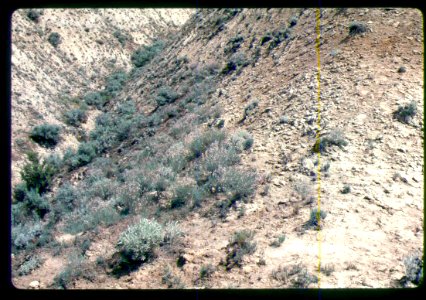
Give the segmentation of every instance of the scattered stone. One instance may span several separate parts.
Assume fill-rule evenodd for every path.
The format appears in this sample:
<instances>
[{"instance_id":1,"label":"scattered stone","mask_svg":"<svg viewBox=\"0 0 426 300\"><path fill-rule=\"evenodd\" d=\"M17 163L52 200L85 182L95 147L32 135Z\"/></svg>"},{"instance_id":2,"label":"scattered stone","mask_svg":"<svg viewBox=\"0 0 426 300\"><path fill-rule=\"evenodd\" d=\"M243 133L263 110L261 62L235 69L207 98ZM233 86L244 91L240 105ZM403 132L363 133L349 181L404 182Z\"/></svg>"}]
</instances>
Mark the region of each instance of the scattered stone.
<instances>
[{"instance_id":1,"label":"scattered stone","mask_svg":"<svg viewBox=\"0 0 426 300\"><path fill-rule=\"evenodd\" d=\"M32 281L31 283L30 281L29 287L34 289L38 289L40 286L40 282L38 281Z\"/></svg>"}]
</instances>

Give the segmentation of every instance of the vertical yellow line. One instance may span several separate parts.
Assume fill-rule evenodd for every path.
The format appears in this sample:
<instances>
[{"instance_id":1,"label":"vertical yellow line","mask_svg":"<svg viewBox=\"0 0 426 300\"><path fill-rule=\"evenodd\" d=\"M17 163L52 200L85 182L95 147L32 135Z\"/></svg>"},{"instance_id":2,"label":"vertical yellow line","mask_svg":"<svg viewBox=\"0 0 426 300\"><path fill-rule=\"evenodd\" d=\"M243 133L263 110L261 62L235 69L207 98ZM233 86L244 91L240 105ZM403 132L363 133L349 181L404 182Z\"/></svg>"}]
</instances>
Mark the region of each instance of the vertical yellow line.
<instances>
[{"instance_id":1,"label":"vertical yellow line","mask_svg":"<svg viewBox=\"0 0 426 300\"><path fill-rule=\"evenodd\" d=\"M320 173L321 167L320 136L320 129L321 131L320 122L321 105L320 82L320 8L316 8L316 43L317 65L317 81L318 85L317 94L317 126L316 145L318 145L318 164L317 173L318 183L317 192L318 196L317 205L317 222L318 226L317 230L318 252L318 288L320 288L321 279L320 275L321 263L321 244L322 240L321 235L321 214L320 216L321 208L321 175Z\"/></svg>"}]
</instances>

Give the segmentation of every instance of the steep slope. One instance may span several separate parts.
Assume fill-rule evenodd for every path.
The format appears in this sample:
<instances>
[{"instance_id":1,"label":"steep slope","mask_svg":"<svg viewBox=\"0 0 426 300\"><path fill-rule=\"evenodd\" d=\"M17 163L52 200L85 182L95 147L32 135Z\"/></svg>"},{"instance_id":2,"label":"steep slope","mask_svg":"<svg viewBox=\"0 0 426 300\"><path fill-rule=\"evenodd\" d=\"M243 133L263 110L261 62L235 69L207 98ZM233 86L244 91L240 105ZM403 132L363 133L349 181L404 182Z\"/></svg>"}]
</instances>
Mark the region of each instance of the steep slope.
<instances>
[{"instance_id":1,"label":"steep slope","mask_svg":"<svg viewBox=\"0 0 426 300\"><path fill-rule=\"evenodd\" d=\"M171 34L181 26L194 11L190 9L119 9L50 9L34 10L20 9L13 14L12 21L12 152L13 159L12 170L14 185L19 179L19 172L23 164L24 152L30 149L45 152L42 148L33 143L26 142L28 133L33 126L46 122L66 126L63 122L61 113L69 107L72 98L81 96L88 91L102 87L105 77L114 71L122 69L127 71L131 68L130 55L141 45L148 44L155 37ZM57 148L63 150L69 146L75 147L78 143L75 133L69 132ZM60 43L55 47L48 41L51 33L59 33ZM32 12L32 19L27 15Z\"/></svg>"},{"instance_id":2,"label":"steep slope","mask_svg":"<svg viewBox=\"0 0 426 300\"><path fill-rule=\"evenodd\" d=\"M108 112L123 111L123 103L132 99L141 118L129 131L130 136L109 148L103 157L113 160L112 164L92 163L58 179L55 187L69 180L77 187L91 187L84 182L99 169L109 169L108 184L121 184L133 195L135 178L169 177L163 167L149 174L142 173L152 167L150 158L173 158L192 149L195 141L214 126L233 137L244 129L254 137L254 144L240 153L241 160L233 170L256 169L256 192L222 211L228 195L211 189L199 206L185 202L173 207L175 182L170 181L164 190L155 189L134 200L141 207L140 214L132 214L110 226L99 226L97 235L89 230L80 230L76 235L64 234L61 225L54 230L56 241L79 247L83 238L91 241L83 252L89 267L97 276L71 276L66 288L163 288L170 287L245 288L316 287L319 279L322 288L400 287L406 274L404 259L423 248L423 116L421 112L423 89L422 17L419 11L411 9L321 9L321 135L332 141L321 154L321 174L317 173L317 155L314 151L317 126L317 61L315 45L315 9L273 9L199 10L167 43L163 51L149 63L134 72L124 88L108 105ZM162 245L155 253L156 257L122 276L114 277L106 265L114 266L120 234L130 225L137 223L140 215L160 221L178 220L184 235L175 245ZM57 254L47 247L38 249L38 254L47 261L30 274L14 278L15 286L26 288L34 279L40 281L44 287L49 286L63 267L73 270L67 261L70 245ZM196 188L204 186L203 173L196 167L220 152L222 160L229 158L218 143L187 163L177 176L177 181L196 180ZM232 257L230 238L241 229L252 230L256 248L241 256L241 267L228 268L225 261ZM320 233L308 222L317 203L318 179L321 187L321 210L326 212ZM411 101L416 103L419 111L407 124L394 118L394 111ZM353 20L366 27L366 32L349 35ZM16 269L23 261L18 252L15 262ZM321 274L317 270L319 257L322 265Z\"/></svg>"}]
</instances>

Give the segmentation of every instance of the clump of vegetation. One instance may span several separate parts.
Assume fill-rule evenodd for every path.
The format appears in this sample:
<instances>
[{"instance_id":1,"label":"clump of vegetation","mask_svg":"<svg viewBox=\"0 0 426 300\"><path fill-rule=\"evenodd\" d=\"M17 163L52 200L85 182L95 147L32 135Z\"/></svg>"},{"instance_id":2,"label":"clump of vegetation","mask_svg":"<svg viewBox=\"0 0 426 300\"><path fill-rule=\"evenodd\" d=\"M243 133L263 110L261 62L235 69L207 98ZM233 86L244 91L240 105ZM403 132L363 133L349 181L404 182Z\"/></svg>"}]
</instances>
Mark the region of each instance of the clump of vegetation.
<instances>
[{"instance_id":1,"label":"clump of vegetation","mask_svg":"<svg viewBox=\"0 0 426 300\"><path fill-rule=\"evenodd\" d=\"M348 143L345 138L343 132L340 130L336 129L329 132L329 133L317 140L314 146L313 151L317 153L320 152L322 153L327 151L327 148L330 146L335 145L342 149L343 147L348 145Z\"/></svg>"},{"instance_id":2,"label":"clump of vegetation","mask_svg":"<svg viewBox=\"0 0 426 300\"><path fill-rule=\"evenodd\" d=\"M301 199L304 201L309 200L309 198L311 198L313 194L313 189L311 184L307 181L299 181L301 182L297 182L294 186L294 189L299 196L300 194Z\"/></svg>"},{"instance_id":3,"label":"clump of vegetation","mask_svg":"<svg viewBox=\"0 0 426 300\"><path fill-rule=\"evenodd\" d=\"M244 255L251 254L255 252L256 248L256 242L253 241L254 232L249 230L242 230L240 231L236 231L230 240L227 246L227 254L225 264L227 270L229 270L236 266L241 267Z\"/></svg>"},{"instance_id":4,"label":"clump of vegetation","mask_svg":"<svg viewBox=\"0 0 426 300\"><path fill-rule=\"evenodd\" d=\"M240 123L244 122L247 117L254 112L257 107L258 107L259 102L258 100L254 100L251 102L245 107L243 117L239 122Z\"/></svg>"},{"instance_id":5,"label":"clump of vegetation","mask_svg":"<svg viewBox=\"0 0 426 300\"><path fill-rule=\"evenodd\" d=\"M120 236L118 244L117 244L123 256L133 261L145 261L154 256L154 251L164 239L164 234L162 226L154 220L143 219L131 226L124 232Z\"/></svg>"},{"instance_id":6,"label":"clump of vegetation","mask_svg":"<svg viewBox=\"0 0 426 300\"><path fill-rule=\"evenodd\" d=\"M24 165L24 166L21 172L21 177L25 184L21 184L15 191L16 201L24 200L25 197L24 194L26 191L33 190L40 194L46 193L51 182L53 176L57 170L53 166L49 164L45 161L41 162L39 156L34 152L28 152L27 155L28 163Z\"/></svg>"},{"instance_id":7,"label":"clump of vegetation","mask_svg":"<svg viewBox=\"0 0 426 300\"><path fill-rule=\"evenodd\" d=\"M240 47L244 40L244 39L241 35L237 35L229 40L224 50L225 54L235 53Z\"/></svg>"},{"instance_id":8,"label":"clump of vegetation","mask_svg":"<svg viewBox=\"0 0 426 300\"><path fill-rule=\"evenodd\" d=\"M65 123L71 126L73 126L78 127L79 125L87 120L86 112L84 110L80 109L71 109L73 110L66 111L64 114Z\"/></svg>"},{"instance_id":9,"label":"clump of vegetation","mask_svg":"<svg viewBox=\"0 0 426 300\"><path fill-rule=\"evenodd\" d=\"M322 225L321 220L325 219L325 218L327 214L326 212L322 210L318 210L318 208L313 208L315 209L312 209L310 214L310 218L306 224L307 227L314 227L318 229L318 228L322 227Z\"/></svg>"},{"instance_id":10,"label":"clump of vegetation","mask_svg":"<svg viewBox=\"0 0 426 300\"><path fill-rule=\"evenodd\" d=\"M290 267L285 267L281 266L279 267L271 273L272 278L284 284L290 283L292 287L301 288L307 288L310 284L318 282L318 278L314 275L310 274L305 266L299 263Z\"/></svg>"},{"instance_id":11,"label":"clump of vegetation","mask_svg":"<svg viewBox=\"0 0 426 300\"><path fill-rule=\"evenodd\" d=\"M215 267L211 264L210 263L206 265L202 265L200 269L199 275L199 279L202 280L207 279L205 278L210 278L214 272L215 271Z\"/></svg>"},{"instance_id":12,"label":"clump of vegetation","mask_svg":"<svg viewBox=\"0 0 426 300\"><path fill-rule=\"evenodd\" d=\"M271 246L276 248L281 246L281 245L285 240L285 236L286 235L283 234L279 235L277 239L270 243L270 247Z\"/></svg>"},{"instance_id":13,"label":"clump of vegetation","mask_svg":"<svg viewBox=\"0 0 426 300\"><path fill-rule=\"evenodd\" d=\"M347 194L351 192L351 189L349 185L344 185L344 186L341 192L343 194Z\"/></svg>"},{"instance_id":14,"label":"clump of vegetation","mask_svg":"<svg viewBox=\"0 0 426 300\"><path fill-rule=\"evenodd\" d=\"M296 25L297 24L298 18L295 16L294 16L290 18L289 23L289 27L292 27Z\"/></svg>"},{"instance_id":15,"label":"clump of vegetation","mask_svg":"<svg viewBox=\"0 0 426 300\"><path fill-rule=\"evenodd\" d=\"M42 258L41 260L37 255L33 255L35 256L32 256L28 259L19 267L18 271L18 275L21 276L27 275L29 274L36 269L40 267L43 262Z\"/></svg>"},{"instance_id":16,"label":"clump of vegetation","mask_svg":"<svg viewBox=\"0 0 426 300\"><path fill-rule=\"evenodd\" d=\"M417 111L417 106L415 101L410 102L410 103L403 106L399 106L397 111L394 112L393 116L399 121L406 124L409 124L412 118L416 115Z\"/></svg>"},{"instance_id":17,"label":"clump of vegetation","mask_svg":"<svg viewBox=\"0 0 426 300\"><path fill-rule=\"evenodd\" d=\"M419 253L414 253L409 255L404 259L405 271L406 274L402 281L405 286L408 282L410 282L419 285L423 283L423 257L421 257Z\"/></svg>"},{"instance_id":18,"label":"clump of vegetation","mask_svg":"<svg viewBox=\"0 0 426 300\"><path fill-rule=\"evenodd\" d=\"M179 277L173 275L171 268L167 265L164 269L162 277L162 283L166 285L167 285L168 288L173 288L180 289L184 288L184 285Z\"/></svg>"},{"instance_id":19,"label":"clump of vegetation","mask_svg":"<svg viewBox=\"0 0 426 300\"><path fill-rule=\"evenodd\" d=\"M131 57L131 60L135 67L139 68L143 66L149 62L152 59L160 52L161 52L164 46L164 42L160 40L156 40L153 44L148 46L144 46L133 53Z\"/></svg>"},{"instance_id":20,"label":"clump of vegetation","mask_svg":"<svg viewBox=\"0 0 426 300\"><path fill-rule=\"evenodd\" d=\"M244 130L241 130L234 134L230 139L230 144L236 149L238 153L242 152L243 150L247 150L251 148L253 144L254 140L251 134Z\"/></svg>"},{"instance_id":21,"label":"clump of vegetation","mask_svg":"<svg viewBox=\"0 0 426 300\"><path fill-rule=\"evenodd\" d=\"M349 24L349 35L354 36L358 34L359 34L363 33L367 31L367 26L363 23L354 21Z\"/></svg>"},{"instance_id":22,"label":"clump of vegetation","mask_svg":"<svg viewBox=\"0 0 426 300\"><path fill-rule=\"evenodd\" d=\"M39 21L39 17L40 19L41 14L40 12L36 10L30 9L27 14L27 16L28 18L36 23L40 22Z\"/></svg>"},{"instance_id":23,"label":"clump of vegetation","mask_svg":"<svg viewBox=\"0 0 426 300\"><path fill-rule=\"evenodd\" d=\"M238 75L242 70L242 69L250 64L250 61L249 61L244 53L234 53L229 60L225 66L222 70L222 74L226 75L231 73L236 70Z\"/></svg>"},{"instance_id":24,"label":"clump of vegetation","mask_svg":"<svg viewBox=\"0 0 426 300\"><path fill-rule=\"evenodd\" d=\"M200 157L207 149L211 144L215 142L219 142L219 143L225 139L225 135L223 131L217 130L212 129L205 132L200 135L199 135L193 139L189 146L190 154L190 159L194 159Z\"/></svg>"},{"instance_id":25,"label":"clump of vegetation","mask_svg":"<svg viewBox=\"0 0 426 300\"><path fill-rule=\"evenodd\" d=\"M60 136L60 132L61 128L57 125L49 124L43 124L41 125L35 126L32 130L30 134L30 138L41 146L47 148L54 148L57 144L59 142Z\"/></svg>"},{"instance_id":26,"label":"clump of vegetation","mask_svg":"<svg viewBox=\"0 0 426 300\"><path fill-rule=\"evenodd\" d=\"M58 32L54 32L50 34L48 38L48 42L54 47L56 48L62 41L61 42L61 37Z\"/></svg>"},{"instance_id":27,"label":"clump of vegetation","mask_svg":"<svg viewBox=\"0 0 426 300\"><path fill-rule=\"evenodd\" d=\"M84 100L87 105L94 106L99 109L101 109L105 103L106 101L106 100L102 95L101 93L97 92L90 92L84 96Z\"/></svg>"},{"instance_id":28,"label":"clump of vegetation","mask_svg":"<svg viewBox=\"0 0 426 300\"><path fill-rule=\"evenodd\" d=\"M179 95L169 87L165 86L163 87L161 87L158 91L156 99L157 105L161 106L172 103L179 97Z\"/></svg>"},{"instance_id":29,"label":"clump of vegetation","mask_svg":"<svg viewBox=\"0 0 426 300\"><path fill-rule=\"evenodd\" d=\"M69 288L76 279L83 277L89 280L93 280L94 276L93 271L90 270L87 265L84 258L80 253L74 252L69 258L67 264L63 270L54 278L53 282L53 286L60 288L65 289Z\"/></svg>"},{"instance_id":30,"label":"clump of vegetation","mask_svg":"<svg viewBox=\"0 0 426 300\"><path fill-rule=\"evenodd\" d=\"M335 268L333 264L327 264L323 266L321 264L321 269L320 267L321 272L325 274L326 276L330 276L332 273L333 271L334 273Z\"/></svg>"},{"instance_id":31,"label":"clump of vegetation","mask_svg":"<svg viewBox=\"0 0 426 300\"><path fill-rule=\"evenodd\" d=\"M116 30L113 34L113 35L119 42L122 46L125 46L126 43L129 39L129 37L125 34L120 31L121 30Z\"/></svg>"}]
</instances>

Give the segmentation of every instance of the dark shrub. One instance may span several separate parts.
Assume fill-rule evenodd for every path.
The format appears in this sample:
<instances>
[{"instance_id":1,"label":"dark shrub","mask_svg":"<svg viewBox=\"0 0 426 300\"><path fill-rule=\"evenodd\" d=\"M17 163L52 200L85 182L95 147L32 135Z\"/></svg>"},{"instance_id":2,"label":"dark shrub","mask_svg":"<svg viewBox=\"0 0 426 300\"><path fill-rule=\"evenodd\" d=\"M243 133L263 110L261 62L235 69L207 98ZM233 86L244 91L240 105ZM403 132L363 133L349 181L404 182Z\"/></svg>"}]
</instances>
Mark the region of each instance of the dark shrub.
<instances>
[{"instance_id":1,"label":"dark shrub","mask_svg":"<svg viewBox=\"0 0 426 300\"><path fill-rule=\"evenodd\" d=\"M106 101L106 99L98 92L93 92L89 93L84 96L84 100L87 105L94 106L99 109L101 109L104 105Z\"/></svg>"},{"instance_id":2,"label":"dark shrub","mask_svg":"<svg viewBox=\"0 0 426 300\"><path fill-rule=\"evenodd\" d=\"M318 228L318 227L320 224L320 220L325 218L327 214L326 212L322 210L318 210L316 207L315 209L311 210L310 217L306 225L309 227L313 227Z\"/></svg>"},{"instance_id":3,"label":"dark shrub","mask_svg":"<svg viewBox=\"0 0 426 300\"><path fill-rule=\"evenodd\" d=\"M241 267L243 256L247 254L251 254L255 252L256 248L256 242L251 241L253 240L254 232L247 230L242 230L240 231L236 231L233 236L230 240L227 246L227 253L225 265L227 270L229 270L236 266Z\"/></svg>"},{"instance_id":4,"label":"dark shrub","mask_svg":"<svg viewBox=\"0 0 426 300\"><path fill-rule=\"evenodd\" d=\"M58 125L48 124L41 124L43 125L36 126L33 128L30 134L31 139L33 140L40 145L46 148L54 148L59 141L60 128Z\"/></svg>"},{"instance_id":5,"label":"dark shrub","mask_svg":"<svg viewBox=\"0 0 426 300\"><path fill-rule=\"evenodd\" d=\"M86 121L87 118L86 115L85 111L80 109L74 109L64 113L64 115L65 123L71 126L78 126L82 123Z\"/></svg>"},{"instance_id":6,"label":"dark shrub","mask_svg":"<svg viewBox=\"0 0 426 300\"><path fill-rule=\"evenodd\" d=\"M315 144L313 149L316 153L320 152L322 153L326 151L329 146L335 145L342 149L343 147L348 145L348 143L345 138L341 130L336 129L331 131L327 134L320 138L318 142L318 139Z\"/></svg>"},{"instance_id":7,"label":"dark shrub","mask_svg":"<svg viewBox=\"0 0 426 300\"><path fill-rule=\"evenodd\" d=\"M61 187L56 194L55 198L56 204L57 205L66 210L64 211L72 211L74 208L75 201L77 198L77 192L74 187L70 184L67 183L62 186Z\"/></svg>"},{"instance_id":8,"label":"dark shrub","mask_svg":"<svg viewBox=\"0 0 426 300\"><path fill-rule=\"evenodd\" d=\"M27 156L29 162L24 166L21 172L21 177L25 182L28 190L33 189L37 191L41 194L47 191L55 170L49 165L44 162L42 164L37 154L33 152L29 152Z\"/></svg>"},{"instance_id":9,"label":"dark shrub","mask_svg":"<svg viewBox=\"0 0 426 300\"><path fill-rule=\"evenodd\" d=\"M61 42L61 35L60 37L59 33L54 32L50 34L48 38L48 41L52 46L56 48Z\"/></svg>"},{"instance_id":10,"label":"dark shrub","mask_svg":"<svg viewBox=\"0 0 426 300\"><path fill-rule=\"evenodd\" d=\"M104 92L107 96L108 97L112 97L116 96L119 91L121 91L128 78L127 74L123 71L118 71L113 73L107 78Z\"/></svg>"},{"instance_id":11,"label":"dark shrub","mask_svg":"<svg viewBox=\"0 0 426 300\"><path fill-rule=\"evenodd\" d=\"M44 197L40 196L37 190L32 189L26 194L25 203L26 207L29 212L33 212L37 214L40 218L43 218L46 213L50 210L49 204Z\"/></svg>"},{"instance_id":12,"label":"dark shrub","mask_svg":"<svg viewBox=\"0 0 426 300\"><path fill-rule=\"evenodd\" d=\"M240 47L244 40L244 39L242 36L238 35L229 40L224 50L225 54L235 53Z\"/></svg>"},{"instance_id":13,"label":"dark shrub","mask_svg":"<svg viewBox=\"0 0 426 300\"><path fill-rule=\"evenodd\" d=\"M359 34L363 33L367 31L367 29L366 25L360 22L358 22L354 21L349 24L349 35L353 36Z\"/></svg>"},{"instance_id":14,"label":"dark shrub","mask_svg":"<svg viewBox=\"0 0 426 300\"><path fill-rule=\"evenodd\" d=\"M114 37L119 41L122 46L125 46L126 42L130 39L129 38L126 34L123 34L120 30L116 30L113 34Z\"/></svg>"},{"instance_id":15,"label":"dark shrub","mask_svg":"<svg viewBox=\"0 0 426 300\"><path fill-rule=\"evenodd\" d=\"M16 202L20 202L24 201L26 194L28 190L27 189L26 183L18 183L13 190L13 198Z\"/></svg>"},{"instance_id":16,"label":"dark shrub","mask_svg":"<svg viewBox=\"0 0 426 300\"><path fill-rule=\"evenodd\" d=\"M406 280L415 284L418 285L423 281L423 259L420 254L416 253L408 256L404 259L405 270L406 274L405 278Z\"/></svg>"},{"instance_id":17,"label":"dark shrub","mask_svg":"<svg viewBox=\"0 0 426 300\"><path fill-rule=\"evenodd\" d=\"M417 111L417 106L415 101L410 102L410 103L403 106L399 106L397 111L395 111L393 115L394 117L395 118L401 122L404 123L408 124L412 118L416 115Z\"/></svg>"},{"instance_id":18,"label":"dark shrub","mask_svg":"<svg viewBox=\"0 0 426 300\"><path fill-rule=\"evenodd\" d=\"M28 11L27 16L28 18L36 23L38 23L40 15L41 15L40 12L39 12L35 10L32 9Z\"/></svg>"},{"instance_id":19,"label":"dark shrub","mask_svg":"<svg viewBox=\"0 0 426 300\"><path fill-rule=\"evenodd\" d=\"M172 103L179 97L179 95L169 87L165 86L167 87L161 87L158 91L157 98L156 96L156 101L159 106L162 106L167 104Z\"/></svg>"},{"instance_id":20,"label":"dark shrub","mask_svg":"<svg viewBox=\"0 0 426 300\"><path fill-rule=\"evenodd\" d=\"M131 57L131 60L135 67L139 68L143 66L156 56L159 52L161 52L164 46L164 42L159 40L155 41L152 45L148 46L144 46L133 53Z\"/></svg>"}]
</instances>

